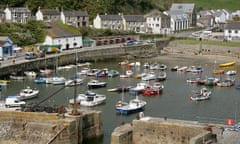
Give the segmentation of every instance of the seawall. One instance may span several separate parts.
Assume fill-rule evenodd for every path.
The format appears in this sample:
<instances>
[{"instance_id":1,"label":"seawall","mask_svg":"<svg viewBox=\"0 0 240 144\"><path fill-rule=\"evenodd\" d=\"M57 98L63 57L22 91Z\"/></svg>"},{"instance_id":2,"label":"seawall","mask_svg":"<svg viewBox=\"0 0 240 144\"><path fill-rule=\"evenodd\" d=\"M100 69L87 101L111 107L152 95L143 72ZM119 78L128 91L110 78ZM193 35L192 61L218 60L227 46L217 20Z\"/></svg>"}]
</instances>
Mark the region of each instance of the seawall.
<instances>
[{"instance_id":1,"label":"seawall","mask_svg":"<svg viewBox=\"0 0 240 144\"><path fill-rule=\"evenodd\" d=\"M103 136L102 122L101 117L101 112L97 111L78 111L82 113L79 115L70 115L70 111L65 114L65 117L59 116L55 113L47 113L43 112L39 113L35 112L6 111L0 110L0 143L5 143L5 144L9 143L14 144L12 143L25 144L27 143L32 144L64 144L68 143L69 144L82 144L84 140Z\"/></svg>"},{"instance_id":2,"label":"seawall","mask_svg":"<svg viewBox=\"0 0 240 144\"><path fill-rule=\"evenodd\" d=\"M15 63L10 63L9 65L0 67L0 76L5 76L10 74L14 72L18 73L29 70L39 70L46 67L46 65L51 68L54 68L56 65L56 61L58 64L58 66L71 64L75 64L76 62L76 57L78 60L78 62L85 61L96 61L110 59L121 59L127 56L138 57L143 57L158 56L163 48L163 47L167 45L169 41L167 40L163 40L161 41L157 41L156 43L152 44L137 45L113 47L106 45L106 47L102 47L90 48L92 47L87 48L83 48L76 50L70 50L54 55L49 55L45 58L39 58L34 60L21 62L22 61L15 61Z\"/></svg>"},{"instance_id":3,"label":"seawall","mask_svg":"<svg viewBox=\"0 0 240 144\"><path fill-rule=\"evenodd\" d=\"M203 144L212 143L217 141L217 137L221 137L221 134L223 125L213 124L202 124L195 121L190 121L180 120L161 118L148 117L144 117L138 120L133 120L131 124L127 124L117 127L113 132L111 138L111 144L155 144L159 143L168 144Z\"/></svg>"}]
</instances>

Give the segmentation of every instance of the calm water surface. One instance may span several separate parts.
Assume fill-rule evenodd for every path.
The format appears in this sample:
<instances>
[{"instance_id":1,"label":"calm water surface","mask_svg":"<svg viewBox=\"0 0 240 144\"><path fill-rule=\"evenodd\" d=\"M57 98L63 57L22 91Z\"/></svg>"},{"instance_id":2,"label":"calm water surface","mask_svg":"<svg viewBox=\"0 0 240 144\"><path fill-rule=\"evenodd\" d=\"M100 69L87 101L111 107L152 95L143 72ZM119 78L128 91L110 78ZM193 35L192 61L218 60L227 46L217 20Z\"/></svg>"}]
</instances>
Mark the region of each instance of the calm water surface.
<instances>
[{"instance_id":1,"label":"calm water surface","mask_svg":"<svg viewBox=\"0 0 240 144\"><path fill-rule=\"evenodd\" d=\"M139 96L142 99L148 102L144 112L145 116L160 117L166 117L175 119L194 120L198 120L202 121L224 123L226 119L231 118L238 120L240 116L239 114L240 90L235 89L235 87L211 87L212 95L210 100L198 102L190 101L189 96L195 91L203 87L193 84L187 84L186 79L189 78L196 77L196 75L185 73L171 72L170 68L176 65L184 66L201 65L204 67L203 77L210 76L215 64L208 64L200 63L196 64L189 62L174 62L163 61L159 62L168 65L167 76L167 80L163 82L164 86L163 94L157 96L147 97ZM90 109L102 111L102 116L104 133L104 137L99 140L92 140L84 143L95 144L106 144L110 143L111 134L115 128L123 122L127 123L136 118L136 114L132 114L127 116L123 115L119 115L115 113L114 105L119 100L121 100L122 94L111 92L107 92L107 89L122 86L134 86L140 81L132 78L123 78L116 77L112 78L100 78L101 80L109 82L107 88L94 89L93 91L98 93L107 95L107 100L105 104ZM28 101L30 102L39 101L45 98L61 88L61 86L39 84L35 84L31 78L23 81L13 81L8 86L3 88L1 98L3 101L7 95L14 95L19 92L19 90L27 86L33 86L40 89L40 97ZM74 87L69 87L59 93L42 104L48 105L57 104L63 104L67 105L68 100L74 96ZM101 62L93 63L92 68L104 68L115 69L122 73L126 70L115 61L111 61L109 62ZM59 73L67 78L72 76L75 72L75 68L67 70L60 70ZM83 85L78 86L77 91L79 93L85 93L87 89L86 83L91 79L91 77L87 77L85 80ZM225 70L233 69L240 73L240 67L236 65L237 66L225 68ZM126 101L135 97L125 92L124 97ZM136 68L134 69L135 74L143 72L143 68ZM240 83L238 75L234 76L236 80L236 85Z\"/></svg>"}]
</instances>

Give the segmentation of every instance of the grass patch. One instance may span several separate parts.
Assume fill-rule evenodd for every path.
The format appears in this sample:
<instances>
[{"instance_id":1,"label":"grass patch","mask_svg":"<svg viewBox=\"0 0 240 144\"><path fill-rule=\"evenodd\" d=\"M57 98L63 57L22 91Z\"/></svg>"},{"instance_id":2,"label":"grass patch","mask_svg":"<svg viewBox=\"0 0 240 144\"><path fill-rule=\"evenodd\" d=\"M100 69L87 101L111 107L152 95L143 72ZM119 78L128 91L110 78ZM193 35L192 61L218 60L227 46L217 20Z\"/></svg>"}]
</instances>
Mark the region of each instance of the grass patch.
<instances>
[{"instance_id":1,"label":"grass patch","mask_svg":"<svg viewBox=\"0 0 240 144\"><path fill-rule=\"evenodd\" d=\"M226 9L234 11L239 9L240 1L238 0L183 0L184 2L195 3L197 8L204 9Z\"/></svg>"},{"instance_id":2,"label":"grass patch","mask_svg":"<svg viewBox=\"0 0 240 144\"><path fill-rule=\"evenodd\" d=\"M240 47L240 42L230 42L214 41L203 41L195 40L188 39L184 40L175 40L174 43L187 44L194 44L198 45L196 44L212 45L224 46L233 47Z\"/></svg>"}]
</instances>

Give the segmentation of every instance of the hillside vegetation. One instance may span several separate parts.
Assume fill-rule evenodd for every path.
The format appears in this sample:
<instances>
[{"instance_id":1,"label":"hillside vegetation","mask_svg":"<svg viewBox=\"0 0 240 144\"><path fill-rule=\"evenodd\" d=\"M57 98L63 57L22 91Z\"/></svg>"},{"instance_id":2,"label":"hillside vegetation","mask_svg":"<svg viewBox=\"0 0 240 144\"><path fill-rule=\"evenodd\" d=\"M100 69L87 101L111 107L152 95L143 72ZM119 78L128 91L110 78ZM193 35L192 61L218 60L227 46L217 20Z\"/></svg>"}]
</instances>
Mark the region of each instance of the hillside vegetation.
<instances>
[{"instance_id":1,"label":"hillside vegetation","mask_svg":"<svg viewBox=\"0 0 240 144\"><path fill-rule=\"evenodd\" d=\"M79 10L88 12L91 20L98 14L106 14L104 13L112 14L116 14L120 13L127 14L145 14L149 12L154 9L157 9L161 11L168 10L173 2L186 2L195 3L197 7L197 10L206 9L220 9L224 8L233 11L239 9L240 1L238 0L53 0L55 1L49 0L0 0L0 6L4 9L7 5L10 7L20 7L27 6L33 13L34 15L38 8L38 7L45 8L54 8L63 9L64 11L71 10Z\"/></svg>"}]
</instances>

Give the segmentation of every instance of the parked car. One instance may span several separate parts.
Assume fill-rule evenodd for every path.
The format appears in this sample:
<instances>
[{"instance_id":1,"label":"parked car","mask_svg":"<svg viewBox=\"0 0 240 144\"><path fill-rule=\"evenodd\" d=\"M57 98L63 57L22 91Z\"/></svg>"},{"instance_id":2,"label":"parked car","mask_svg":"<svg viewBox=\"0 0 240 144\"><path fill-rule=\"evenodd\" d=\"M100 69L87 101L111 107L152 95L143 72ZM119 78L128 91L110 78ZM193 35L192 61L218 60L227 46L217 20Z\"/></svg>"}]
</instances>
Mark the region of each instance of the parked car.
<instances>
[{"instance_id":1,"label":"parked car","mask_svg":"<svg viewBox=\"0 0 240 144\"><path fill-rule=\"evenodd\" d=\"M34 52L26 52L25 55L25 59L34 59L38 58L38 55Z\"/></svg>"},{"instance_id":2,"label":"parked car","mask_svg":"<svg viewBox=\"0 0 240 144\"><path fill-rule=\"evenodd\" d=\"M122 46L125 46L134 45L136 41L134 40L128 40L122 44L124 45Z\"/></svg>"}]
</instances>

